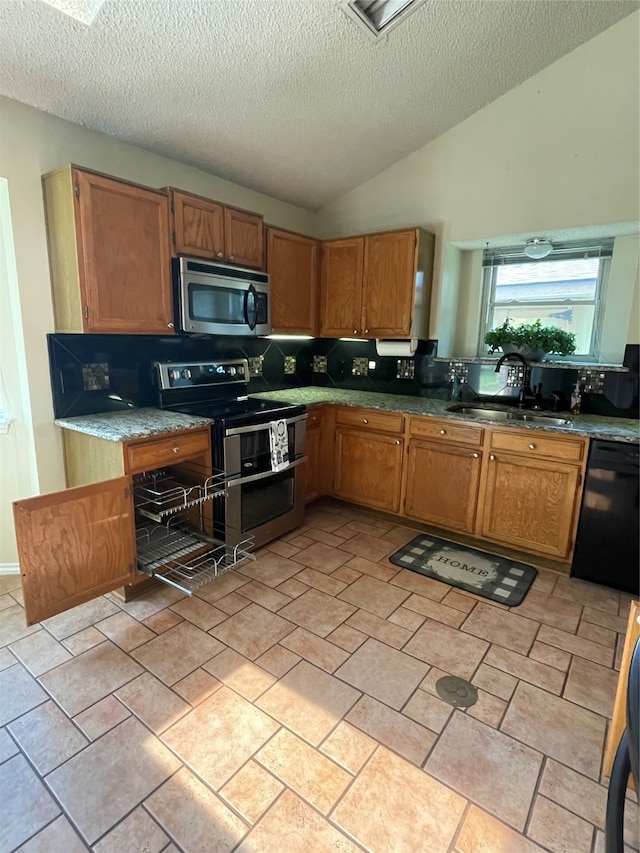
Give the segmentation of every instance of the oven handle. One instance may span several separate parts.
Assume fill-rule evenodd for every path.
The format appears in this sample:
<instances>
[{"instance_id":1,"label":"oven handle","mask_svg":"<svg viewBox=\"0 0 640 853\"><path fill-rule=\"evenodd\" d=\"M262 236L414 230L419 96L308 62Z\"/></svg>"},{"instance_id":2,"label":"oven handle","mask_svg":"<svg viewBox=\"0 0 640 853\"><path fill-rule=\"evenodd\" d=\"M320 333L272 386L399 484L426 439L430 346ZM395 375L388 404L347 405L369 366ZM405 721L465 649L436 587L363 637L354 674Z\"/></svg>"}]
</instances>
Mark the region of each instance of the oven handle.
<instances>
[{"instance_id":1,"label":"oven handle","mask_svg":"<svg viewBox=\"0 0 640 853\"><path fill-rule=\"evenodd\" d=\"M246 483L263 479L285 473L291 469L307 461L307 457L305 456L297 459L286 467L278 471L268 471L244 477L240 477L227 480L227 487L242 485Z\"/></svg>"},{"instance_id":2,"label":"oven handle","mask_svg":"<svg viewBox=\"0 0 640 853\"><path fill-rule=\"evenodd\" d=\"M257 313L256 290L252 283L250 284L244 295L244 313L245 321L251 331L255 330L257 323ZM252 300L253 310L253 317L251 321L249 318L249 314L248 309L250 296Z\"/></svg>"},{"instance_id":3,"label":"oven handle","mask_svg":"<svg viewBox=\"0 0 640 853\"><path fill-rule=\"evenodd\" d=\"M225 430L225 437L252 432L256 432L269 429L270 425L270 421L262 424L256 424ZM305 413L293 418L285 419L287 425L296 423L307 419L308 415Z\"/></svg>"}]
</instances>

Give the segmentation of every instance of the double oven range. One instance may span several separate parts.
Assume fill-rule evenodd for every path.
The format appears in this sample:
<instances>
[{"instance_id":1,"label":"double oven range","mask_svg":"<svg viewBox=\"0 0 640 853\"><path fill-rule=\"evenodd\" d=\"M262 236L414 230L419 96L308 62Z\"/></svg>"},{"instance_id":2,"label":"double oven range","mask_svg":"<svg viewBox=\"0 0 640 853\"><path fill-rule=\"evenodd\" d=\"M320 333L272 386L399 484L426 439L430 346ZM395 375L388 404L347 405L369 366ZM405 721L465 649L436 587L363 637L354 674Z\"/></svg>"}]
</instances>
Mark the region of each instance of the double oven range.
<instances>
[{"instance_id":1,"label":"double oven range","mask_svg":"<svg viewBox=\"0 0 640 853\"><path fill-rule=\"evenodd\" d=\"M223 494L214 499L214 518L216 535L232 547L252 537L256 548L301 525L304 517L305 482L304 449L307 417L305 407L247 398L249 375L247 359L240 358L202 363L157 362L154 366L161 408L183 413L212 418L212 461L214 469L224 472L226 484ZM272 464L270 436L271 424L284 421L288 438L288 464L278 471Z\"/></svg>"}]
</instances>

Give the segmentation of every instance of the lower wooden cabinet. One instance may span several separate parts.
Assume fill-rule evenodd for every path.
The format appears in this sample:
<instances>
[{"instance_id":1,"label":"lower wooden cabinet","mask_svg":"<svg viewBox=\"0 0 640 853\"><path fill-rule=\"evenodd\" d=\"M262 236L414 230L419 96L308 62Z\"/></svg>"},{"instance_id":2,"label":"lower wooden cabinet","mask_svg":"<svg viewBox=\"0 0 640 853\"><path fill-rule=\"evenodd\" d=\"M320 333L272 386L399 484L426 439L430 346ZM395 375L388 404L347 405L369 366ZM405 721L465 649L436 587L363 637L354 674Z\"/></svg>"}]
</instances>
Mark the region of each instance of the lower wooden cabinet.
<instances>
[{"instance_id":1,"label":"lower wooden cabinet","mask_svg":"<svg viewBox=\"0 0 640 853\"><path fill-rule=\"evenodd\" d=\"M313 409L308 412L305 446L305 453L307 457L306 470L306 481L305 502L308 503L318 498L322 493L322 461L322 430L321 426L323 419L321 410Z\"/></svg>"},{"instance_id":2,"label":"lower wooden cabinet","mask_svg":"<svg viewBox=\"0 0 640 853\"><path fill-rule=\"evenodd\" d=\"M404 442L402 438L369 430L354 429L338 426L336 430L334 486L334 494L339 497L374 508L393 513L400 512Z\"/></svg>"}]
</instances>

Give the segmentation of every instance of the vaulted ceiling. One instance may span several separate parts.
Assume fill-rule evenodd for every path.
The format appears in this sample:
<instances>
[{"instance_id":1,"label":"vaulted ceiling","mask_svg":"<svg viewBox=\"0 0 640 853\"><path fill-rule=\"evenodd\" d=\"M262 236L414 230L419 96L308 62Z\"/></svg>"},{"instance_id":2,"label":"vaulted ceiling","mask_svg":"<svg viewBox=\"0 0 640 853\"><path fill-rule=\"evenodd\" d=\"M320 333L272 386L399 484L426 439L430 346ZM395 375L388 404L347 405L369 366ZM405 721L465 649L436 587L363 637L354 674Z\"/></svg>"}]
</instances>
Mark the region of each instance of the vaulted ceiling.
<instances>
[{"instance_id":1,"label":"vaulted ceiling","mask_svg":"<svg viewBox=\"0 0 640 853\"><path fill-rule=\"evenodd\" d=\"M414 151L638 8L637 0L428 0L383 39L374 42L345 12L343 0L104 0L59 0L76 18L41 0L0 0L0 92L8 97L276 197L315 211ZM90 26L77 19L91 5L99 9Z\"/></svg>"}]
</instances>

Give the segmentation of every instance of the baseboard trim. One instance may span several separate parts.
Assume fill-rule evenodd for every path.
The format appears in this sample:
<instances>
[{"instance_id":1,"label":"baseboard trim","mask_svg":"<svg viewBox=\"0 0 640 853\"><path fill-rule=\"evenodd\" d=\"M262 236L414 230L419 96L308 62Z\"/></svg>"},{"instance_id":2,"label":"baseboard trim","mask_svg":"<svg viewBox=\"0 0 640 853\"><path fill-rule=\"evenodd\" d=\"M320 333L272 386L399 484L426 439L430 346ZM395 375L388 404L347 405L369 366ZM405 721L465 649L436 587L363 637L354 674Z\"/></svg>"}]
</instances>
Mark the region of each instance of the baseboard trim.
<instances>
[{"instance_id":1,"label":"baseboard trim","mask_svg":"<svg viewBox=\"0 0 640 853\"><path fill-rule=\"evenodd\" d=\"M2 563L0 566L0 575L16 575L20 573L19 564L15 563Z\"/></svg>"}]
</instances>

